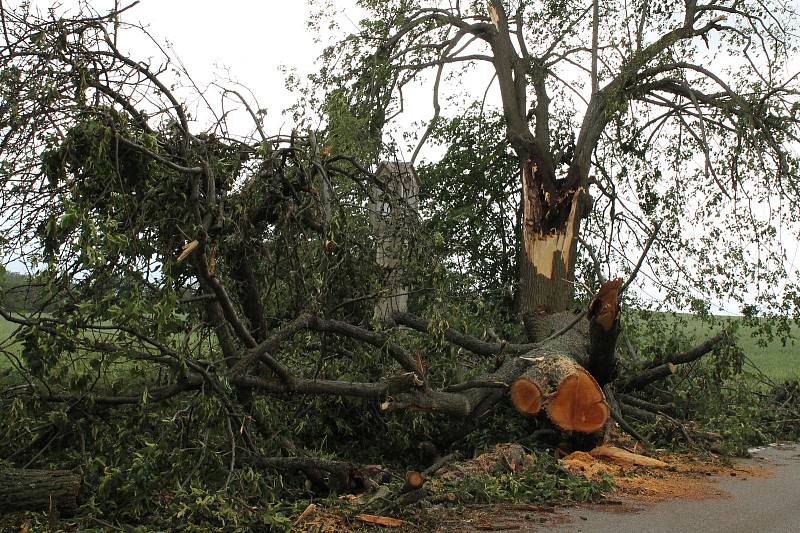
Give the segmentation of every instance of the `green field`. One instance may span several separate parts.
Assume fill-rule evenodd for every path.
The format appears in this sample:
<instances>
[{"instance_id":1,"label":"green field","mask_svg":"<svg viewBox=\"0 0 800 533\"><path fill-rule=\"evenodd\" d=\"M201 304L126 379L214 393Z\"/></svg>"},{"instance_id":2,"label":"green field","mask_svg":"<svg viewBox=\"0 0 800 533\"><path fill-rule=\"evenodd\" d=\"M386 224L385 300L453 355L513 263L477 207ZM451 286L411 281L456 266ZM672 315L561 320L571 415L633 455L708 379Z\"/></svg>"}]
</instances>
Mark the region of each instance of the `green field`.
<instances>
[{"instance_id":1,"label":"green field","mask_svg":"<svg viewBox=\"0 0 800 533\"><path fill-rule=\"evenodd\" d=\"M800 379L800 328L796 324L791 327L793 340L788 338L785 345L778 339L768 342L766 346L761 346L758 339L753 337L754 328L748 327L740 327L738 331L738 344L751 362L765 374L774 380ZM688 330L694 333L695 338L699 341L719 331L721 326L711 328L698 319L688 316L684 316L688 321ZM723 317L722 321L737 320L737 317Z\"/></svg>"},{"instance_id":2,"label":"green field","mask_svg":"<svg viewBox=\"0 0 800 533\"><path fill-rule=\"evenodd\" d=\"M749 358L761 371L774 380L796 379L800 378L800 327L795 325L792 329L793 335L797 340L794 344L790 339L785 346L778 340L774 340L765 347L759 345L757 339L752 337L753 328L739 328L739 344ZM711 328L697 319L687 316L683 316L688 322L687 328L695 337L699 341L719 330L720 326ZM16 328L0 316L0 343ZM9 363L6 357L0 354L0 368L7 367ZM723 320L736 320L735 316Z\"/></svg>"},{"instance_id":3,"label":"green field","mask_svg":"<svg viewBox=\"0 0 800 533\"><path fill-rule=\"evenodd\" d=\"M4 318L0 316L0 345L5 346L5 342L9 335L15 330L17 326L9 322ZM6 355L0 352L0 369L8 367L10 363ZM11 350L16 354L20 353L18 345L11 348Z\"/></svg>"}]
</instances>

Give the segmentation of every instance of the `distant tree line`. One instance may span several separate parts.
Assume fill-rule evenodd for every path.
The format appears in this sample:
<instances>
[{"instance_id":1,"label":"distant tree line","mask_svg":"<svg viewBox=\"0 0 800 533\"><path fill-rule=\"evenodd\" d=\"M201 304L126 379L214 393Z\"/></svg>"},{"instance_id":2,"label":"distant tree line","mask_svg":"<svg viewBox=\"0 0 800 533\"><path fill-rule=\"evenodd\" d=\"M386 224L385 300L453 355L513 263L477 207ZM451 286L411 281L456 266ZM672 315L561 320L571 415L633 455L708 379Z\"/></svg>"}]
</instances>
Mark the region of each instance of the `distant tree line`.
<instances>
[{"instance_id":1,"label":"distant tree line","mask_svg":"<svg viewBox=\"0 0 800 533\"><path fill-rule=\"evenodd\" d=\"M48 302L48 294L46 289L43 285L35 283L30 275L23 273L12 272L0 270L0 305L8 311L17 312L36 310L41 309L47 311L52 307L52 303Z\"/></svg>"}]
</instances>

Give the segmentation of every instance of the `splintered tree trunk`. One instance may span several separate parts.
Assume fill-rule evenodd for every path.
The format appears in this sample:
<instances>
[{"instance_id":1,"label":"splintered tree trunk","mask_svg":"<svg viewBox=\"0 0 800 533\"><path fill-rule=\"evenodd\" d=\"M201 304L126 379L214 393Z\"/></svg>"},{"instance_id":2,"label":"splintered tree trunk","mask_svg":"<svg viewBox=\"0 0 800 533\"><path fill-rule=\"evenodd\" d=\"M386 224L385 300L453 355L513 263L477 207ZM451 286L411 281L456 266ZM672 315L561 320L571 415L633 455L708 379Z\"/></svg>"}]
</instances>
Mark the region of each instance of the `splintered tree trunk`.
<instances>
[{"instance_id":1,"label":"splintered tree trunk","mask_svg":"<svg viewBox=\"0 0 800 533\"><path fill-rule=\"evenodd\" d=\"M25 510L42 511L53 509L64 515L73 515L77 508L77 499L81 483L81 477L68 471L46 470L0 469L0 514Z\"/></svg>"},{"instance_id":2,"label":"splintered tree trunk","mask_svg":"<svg viewBox=\"0 0 800 533\"><path fill-rule=\"evenodd\" d=\"M509 397L519 411L527 415L546 414L561 430L589 434L599 434L608 421L611 413L601 384L615 374L616 362L614 352L618 332L620 279L603 284L585 316L567 312L537 316L537 342L526 345L484 342L448 329L443 333L448 340L477 354L504 358L494 371L440 392L422 387L391 396L380 406L383 412L414 409L460 417L474 424L488 414L496 403ZM429 331L428 323L397 314L395 318L398 322L420 331Z\"/></svg>"},{"instance_id":3,"label":"splintered tree trunk","mask_svg":"<svg viewBox=\"0 0 800 533\"><path fill-rule=\"evenodd\" d=\"M523 202L524 206L523 245L520 272L519 310L524 313L536 311L559 312L567 309L572 300L574 292L573 286L576 257L582 198L582 189L564 191L556 189L552 192L544 191L533 170L523 171Z\"/></svg>"},{"instance_id":4,"label":"splintered tree trunk","mask_svg":"<svg viewBox=\"0 0 800 533\"><path fill-rule=\"evenodd\" d=\"M512 402L518 411L534 417L544 411L552 422L562 430L589 433L598 432L604 428L610 416L610 410L601 386L611 381L616 376L616 360L614 355L619 327L619 295L622 285L622 279L614 279L603 284L588 308L588 322L584 322L578 337L582 335L585 340L585 353L581 353L580 347L570 353L558 350L523 358L533 363L512 385L510 392Z\"/></svg>"}]
</instances>

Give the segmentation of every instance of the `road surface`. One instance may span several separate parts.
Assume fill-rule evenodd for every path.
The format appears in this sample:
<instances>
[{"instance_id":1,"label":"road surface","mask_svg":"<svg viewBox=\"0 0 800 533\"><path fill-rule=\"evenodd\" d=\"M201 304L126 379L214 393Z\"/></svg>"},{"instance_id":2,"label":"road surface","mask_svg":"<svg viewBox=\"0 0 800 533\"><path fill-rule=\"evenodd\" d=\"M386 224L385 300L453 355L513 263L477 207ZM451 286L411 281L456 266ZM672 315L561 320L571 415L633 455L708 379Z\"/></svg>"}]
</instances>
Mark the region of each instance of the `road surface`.
<instances>
[{"instance_id":1,"label":"road surface","mask_svg":"<svg viewBox=\"0 0 800 533\"><path fill-rule=\"evenodd\" d=\"M679 533L690 532L715 533L755 533L800 532L800 445L762 448L753 452L753 459L743 462L773 469L773 475L764 478L750 477L744 479L733 477L719 479L717 487L728 494L730 498L710 499L699 501L684 501L676 500L653 504L646 504L637 512L621 513L578 508L567 511L569 521L548 527L539 527L538 531L585 533Z\"/></svg>"}]
</instances>

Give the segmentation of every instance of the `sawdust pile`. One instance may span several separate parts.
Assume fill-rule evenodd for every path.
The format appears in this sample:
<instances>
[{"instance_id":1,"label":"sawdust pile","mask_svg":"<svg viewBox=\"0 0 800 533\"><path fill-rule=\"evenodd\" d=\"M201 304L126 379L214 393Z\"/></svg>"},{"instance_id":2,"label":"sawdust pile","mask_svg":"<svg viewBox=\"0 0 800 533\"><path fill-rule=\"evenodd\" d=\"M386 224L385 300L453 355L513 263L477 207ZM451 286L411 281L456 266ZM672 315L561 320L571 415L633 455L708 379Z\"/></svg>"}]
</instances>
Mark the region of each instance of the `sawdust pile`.
<instances>
[{"instance_id":1,"label":"sawdust pile","mask_svg":"<svg viewBox=\"0 0 800 533\"><path fill-rule=\"evenodd\" d=\"M622 461L617 461L608 457L598 457L586 452L574 452L561 460L561 465L574 475L596 480L604 476L610 477L616 487L616 496L633 502L657 502L674 499L691 500L698 500L727 497L726 493L718 489L713 480L713 476L737 476L745 479L749 477L767 477L772 474L770 470L755 467L731 466L713 456L696 456L685 454L660 455L656 458L667 464L663 467L644 466Z\"/></svg>"}]
</instances>

